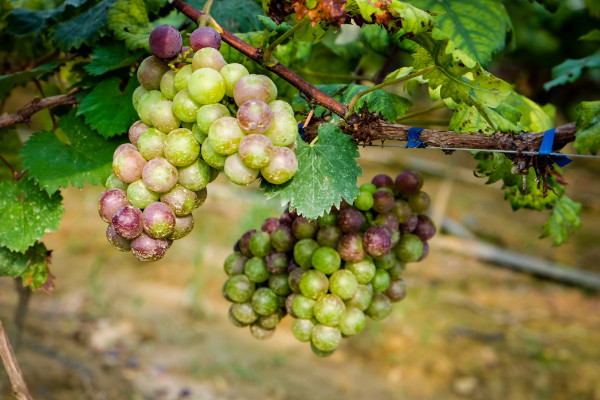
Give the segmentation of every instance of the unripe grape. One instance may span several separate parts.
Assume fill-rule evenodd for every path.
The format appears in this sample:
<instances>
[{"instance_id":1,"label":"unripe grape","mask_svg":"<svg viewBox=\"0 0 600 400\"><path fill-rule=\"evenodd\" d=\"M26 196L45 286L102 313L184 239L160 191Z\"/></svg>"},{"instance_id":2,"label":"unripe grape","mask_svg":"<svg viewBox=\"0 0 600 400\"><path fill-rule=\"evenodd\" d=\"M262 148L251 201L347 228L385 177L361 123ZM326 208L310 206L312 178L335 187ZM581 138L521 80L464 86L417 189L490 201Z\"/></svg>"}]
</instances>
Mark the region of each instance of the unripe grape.
<instances>
[{"instance_id":1,"label":"unripe grape","mask_svg":"<svg viewBox=\"0 0 600 400\"><path fill-rule=\"evenodd\" d=\"M106 235L107 239L112 246L119 251L129 251L131 248L131 241L120 236L116 232L112 224L107 225Z\"/></svg>"},{"instance_id":2,"label":"unripe grape","mask_svg":"<svg viewBox=\"0 0 600 400\"><path fill-rule=\"evenodd\" d=\"M430 239L434 236L436 232L436 228L432 221L428 216L424 215L418 215L418 221L417 226L414 231L414 234L418 236L422 241L426 241Z\"/></svg>"},{"instance_id":3,"label":"unripe grape","mask_svg":"<svg viewBox=\"0 0 600 400\"><path fill-rule=\"evenodd\" d=\"M107 179L107 180L104 185L106 189L119 189L126 190L128 185L128 184L118 179L114 174L115 173L111 173Z\"/></svg>"},{"instance_id":4,"label":"unripe grape","mask_svg":"<svg viewBox=\"0 0 600 400\"><path fill-rule=\"evenodd\" d=\"M226 65L221 68L220 73L224 80L226 91L226 95L230 97L234 97L234 89L235 85L239 79L243 76L249 75L249 73L245 66L241 64L236 63L232 63Z\"/></svg>"},{"instance_id":5,"label":"unripe grape","mask_svg":"<svg viewBox=\"0 0 600 400\"><path fill-rule=\"evenodd\" d=\"M360 191L353 203L356 208L363 211L367 211L371 209L373 207L374 201L373 196L370 192L364 191Z\"/></svg>"},{"instance_id":6,"label":"unripe grape","mask_svg":"<svg viewBox=\"0 0 600 400\"><path fill-rule=\"evenodd\" d=\"M264 329L273 330L275 329L277 325L280 321L283 315L281 311L277 309L274 313L264 316L260 316L257 322L258 325Z\"/></svg>"},{"instance_id":7,"label":"unripe grape","mask_svg":"<svg viewBox=\"0 0 600 400\"><path fill-rule=\"evenodd\" d=\"M100 216L103 221L110 223L116 211L125 206L130 205L125 191L121 189L110 189L103 192L99 198L98 207L98 211Z\"/></svg>"},{"instance_id":8,"label":"unripe grape","mask_svg":"<svg viewBox=\"0 0 600 400\"><path fill-rule=\"evenodd\" d=\"M190 44L194 51L197 51L201 49L206 47L210 47L218 50L221 45L221 37L219 33L214 28L208 27L200 27L195 29L190 36Z\"/></svg>"},{"instance_id":9,"label":"unripe grape","mask_svg":"<svg viewBox=\"0 0 600 400\"><path fill-rule=\"evenodd\" d=\"M242 303L235 303L230 306L231 313L235 318L235 319L245 324L251 324L258 320L259 316L253 309L250 302L246 302Z\"/></svg>"},{"instance_id":10,"label":"unripe grape","mask_svg":"<svg viewBox=\"0 0 600 400\"><path fill-rule=\"evenodd\" d=\"M339 212L332 209L329 213L326 213L316 219L319 227L330 226L337 226L337 220Z\"/></svg>"},{"instance_id":11,"label":"unripe grape","mask_svg":"<svg viewBox=\"0 0 600 400\"><path fill-rule=\"evenodd\" d=\"M222 77L219 72L211 68L201 68L195 70L190 77L188 84L188 90L190 98L200 104L208 104L217 103L225 96L225 85Z\"/></svg>"},{"instance_id":12,"label":"unripe grape","mask_svg":"<svg viewBox=\"0 0 600 400\"><path fill-rule=\"evenodd\" d=\"M226 274L230 277L236 275L244 273L245 264L248 260L248 258L238 251L234 251L225 259L224 264L224 270Z\"/></svg>"},{"instance_id":13,"label":"unripe grape","mask_svg":"<svg viewBox=\"0 0 600 400\"><path fill-rule=\"evenodd\" d=\"M271 243L276 250L282 252L286 252L292 250L296 242L296 240L291 231L291 229L289 226L281 225L271 233Z\"/></svg>"},{"instance_id":14,"label":"unripe grape","mask_svg":"<svg viewBox=\"0 0 600 400\"><path fill-rule=\"evenodd\" d=\"M363 246L366 252L370 255L374 257L378 257L383 255L389 253L391 245L391 235L389 231L385 228L380 226L373 226L366 230L363 236Z\"/></svg>"},{"instance_id":15,"label":"unripe grape","mask_svg":"<svg viewBox=\"0 0 600 400\"><path fill-rule=\"evenodd\" d=\"M141 134L138 139L138 149L141 155L147 160L151 160L158 157L164 157L164 147L167 136L166 134L154 128L149 128Z\"/></svg>"},{"instance_id":16,"label":"unripe grape","mask_svg":"<svg viewBox=\"0 0 600 400\"><path fill-rule=\"evenodd\" d=\"M140 85L136 88L132 94L132 103L135 110L137 111L138 105L141 98L145 94L149 91L147 89Z\"/></svg>"},{"instance_id":17,"label":"unripe grape","mask_svg":"<svg viewBox=\"0 0 600 400\"><path fill-rule=\"evenodd\" d=\"M136 207L127 205L116 211L111 221L116 233L120 236L126 239L133 239L140 235L143 231L142 218L142 211Z\"/></svg>"},{"instance_id":18,"label":"unripe grape","mask_svg":"<svg viewBox=\"0 0 600 400\"><path fill-rule=\"evenodd\" d=\"M270 274L266 268L265 261L261 258L256 256L247 260L244 267L244 273L252 282L259 283L265 282L269 278Z\"/></svg>"},{"instance_id":19,"label":"unripe grape","mask_svg":"<svg viewBox=\"0 0 600 400\"><path fill-rule=\"evenodd\" d=\"M339 328L342 334L346 336L356 335L361 332L366 324L366 317L363 311L355 307L347 307L345 312L342 316L339 324Z\"/></svg>"},{"instance_id":20,"label":"unripe grape","mask_svg":"<svg viewBox=\"0 0 600 400\"><path fill-rule=\"evenodd\" d=\"M381 188L385 187L393 190L394 188L394 182L391 177L385 174L379 174L372 178L371 184L375 184L376 188Z\"/></svg>"},{"instance_id":21,"label":"unripe grape","mask_svg":"<svg viewBox=\"0 0 600 400\"><path fill-rule=\"evenodd\" d=\"M362 260L365 256L365 251L363 247L363 243L362 236L354 231L353 233L349 233L343 236L338 243L337 250L341 258L345 261L350 262L354 262Z\"/></svg>"},{"instance_id":22,"label":"unripe grape","mask_svg":"<svg viewBox=\"0 0 600 400\"><path fill-rule=\"evenodd\" d=\"M347 309L353 307L357 308L362 311L364 311L370 306L373 294L373 290L371 285L359 285L353 297L346 301L346 305Z\"/></svg>"},{"instance_id":23,"label":"unripe grape","mask_svg":"<svg viewBox=\"0 0 600 400\"><path fill-rule=\"evenodd\" d=\"M146 207L143 212L143 225L145 233L154 238L164 238L169 236L172 232L174 228L176 220L175 214L166 204L159 202L154 202Z\"/></svg>"},{"instance_id":24,"label":"unripe grape","mask_svg":"<svg viewBox=\"0 0 600 400\"><path fill-rule=\"evenodd\" d=\"M227 107L219 103L211 104L205 105L199 108L197 113L196 120L199 133L205 137L207 136L211 125L217 120L222 117L228 116L226 117L232 116L227 108Z\"/></svg>"},{"instance_id":25,"label":"unripe grape","mask_svg":"<svg viewBox=\"0 0 600 400\"><path fill-rule=\"evenodd\" d=\"M260 169L260 172L264 179L273 184L281 184L288 181L294 176L298 169L298 161L294 152L288 148L284 147L274 146L273 157L267 166Z\"/></svg>"},{"instance_id":26,"label":"unripe grape","mask_svg":"<svg viewBox=\"0 0 600 400\"><path fill-rule=\"evenodd\" d=\"M283 111L272 112L272 118L269 128L263 133L277 146L288 146L292 144L296 141L298 134L298 125L294 117L287 112Z\"/></svg>"},{"instance_id":27,"label":"unripe grape","mask_svg":"<svg viewBox=\"0 0 600 400\"><path fill-rule=\"evenodd\" d=\"M373 292L376 293L384 292L389 287L391 279L389 274L386 270L378 268L371 282L373 288Z\"/></svg>"},{"instance_id":28,"label":"unripe grape","mask_svg":"<svg viewBox=\"0 0 600 400\"><path fill-rule=\"evenodd\" d=\"M303 216L298 216L292 223L291 227L292 233L297 239L314 238L316 235L318 229L317 220L309 220Z\"/></svg>"},{"instance_id":29,"label":"unripe grape","mask_svg":"<svg viewBox=\"0 0 600 400\"><path fill-rule=\"evenodd\" d=\"M300 240L294 245L293 256L295 260L298 265L304 268L308 268L312 267L312 256L315 251L320 247L315 240L308 238Z\"/></svg>"},{"instance_id":30,"label":"unripe grape","mask_svg":"<svg viewBox=\"0 0 600 400\"><path fill-rule=\"evenodd\" d=\"M326 294L317 300L314 307L314 313L315 317L321 324L329 326L337 326L339 323L346 309L344 302L337 296L333 294Z\"/></svg>"},{"instance_id":31,"label":"unripe grape","mask_svg":"<svg viewBox=\"0 0 600 400\"><path fill-rule=\"evenodd\" d=\"M248 277L243 274L235 275L228 279L225 284L224 290L227 295L233 302L240 303L246 302L250 300L255 290L255 283L250 281Z\"/></svg>"},{"instance_id":32,"label":"unripe grape","mask_svg":"<svg viewBox=\"0 0 600 400\"><path fill-rule=\"evenodd\" d=\"M141 178L143 168L146 164L146 161L138 151L134 150L127 150L120 153L113 161L112 168L113 172L118 179L124 182L129 183L133 182Z\"/></svg>"},{"instance_id":33,"label":"unripe grape","mask_svg":"<svg viewBox=\"0 0 600 400\"><path fill-rule=\"evenodd\" d=\"M276 229L280 226L280 222L278 218L272 217L270 217L263 221L263 223L261 226L261 230L270 234Z\"/></svg>"},{"instance_id":34,"label":"unripe grape","mask_svg":"<svg viewBox=\"0 0 600 400\"><path fill-rule=\"evenodd\" d=\"M189 165L178 169L179 178L177 182L184 187L192 191L198 191L206 187L210 181L211 175L211 168L203 159L199 158L196 161Z\"/></svg>"},{"instance_id":35,"label":"unripe grape","mask_svg":"<svg viewBox=\"0 0 600 400\"><path fill-rule=\"evenodd\" d=\"M316 238L318 244L322 247L330 247L336 249L338 245L339 241L343 235L341 231L337 226L329 225L325 225L318 230Z\"/></svg>"},{"instance_id":36,"label":"unripe grape","mask_svg":"<svg viewBox=\"0 0 600 400\"><path fill-rule=\"evenodd\" d=\"M291 329L293 334L295 338L302 342L309 342L311 339L311 334L313 329L316 324L313 319L302 319L296 318L292 323Z\"/></svg>"},{"instance_id":37,"label":"unripe grape","mask_svg":"<svg viewBox=\"0 0 600 400\"><path fill-rule=\"evenodd\" d=\"M256 323L250 325L250 333L255 339L264 340L269 338L274 335L275 329L267 329L261 326Z\"/></svg>"},{"instance_id":38,"label":"unripe grape","mask_svg":"<svg viewBox=\"0 0 600 400\"><path fill-rule=\"evenodd\" d=\"M145 234L141 234L138 238L134 239L131 243L131 249L133 254L138 260L143 262L156 261L164 257L165 254L171 243L168 239L155 239Z\"/></svg>"},{"instance_id":39,"label":"unripe grape","mask_svg":"<svg viewBox=\"0 0 600 400\"><path fill-rule=\"evenodd\" d=\"M167 100L156 103L151 110L151 121L155 128L164 133L167 133L175 129L179 128L181 122L179 118L173 114L172 101Z\"/></svg>"},{"instance_id":40,"label":"unripe grape","mask_svg":"<svg viewBox=\"0 0 600 400\"><path fill-rule=\"evenodd\" d=\"M225 174L230 181L239 185L247 185L255 181L258 177L259 172L258 169L248 168L242 161L238 153L233 154L228 156L225 162L224 166L224 170Z\"/></svg>"},{"instance_id":41,"label":"unripe grape","mask_svg":"<svg viewBox=\"0 0 600 400\"><path fill-rule=\"evenodd\" d=\"M346 233L357 232L360 230L363 224L364 220L363 214L358 210L352 207L341 210L339 214L337 223L342 232Z\"/></svg>"},{"instance_id":42,"label":"unripe grape","mask_svg":"<svg viewBox=\"0 0 600 400\"><path fill-rule=\"evenodd\" d=\"M383 319L387 317L391 313L392 309L392 303L390 299L386 295L382 293L378 293L373 295L370 306L366 311L365 314L372 319L378 321Z\"/></svg>"},{"instance_id":43,"label":"unripe grape","mask_svg":"<svg viewBox=\"0 0 600 400\"><path fill-rule=\"evenodd\" d=\"M305 272L300 279L299 286L301 293L305 296L311 299L316 300L322 296L326 294L329 286L329 282L325 274L317 270L311 269Z\"/></svg>"},{"instance_id":44,"label":"unripe grape","mask_svg":"<svg viewBox=\"0 0 600 400\"><path fill-rule=\"evenodd\" d=\"M268 81L264 79L261 75L253 74L249 74L240 77L235 84L233 91L234 102L240 107L245 102L249 100L260 100L266 103L271 102L271 91L272 89Z\"/></svg>"},{"instance_id":45,"label":"unripe grape","mask_svg":"<svg viewBox=\"0 0 600 400\"><path fill-rule=\"evenodd\" d=\"M251 301L254 311L260 315L269 315L273 313L277 310L278 306L278 299L276 294L270 289L265 287L261 287L256 290L252 296L252 300Z\"/></svg>"},{"instance_id":46,"label":"unripe grape","mask_svg":"<svg viewBox=\"0 0 600 400\"><path fill-rule=\"evenodd\" d=\"M421 174L415 171L404 171L396 176L394 184L396 192L401 195L407 197L419 190L420 190L423 185L423 178Z\"/></svg>"},{"instance_id":47,"label":"unripe grape","mask_svg":"<svg viewBox=\"0 0 600 400\"><path fill-rule=\"evenodd\" d=\"M335 249L328 247L321 247L314 251L311 260L312 266L317 270L327 275L329 275L333 273L339 269L341 265L341 259L339 255Z\"/></svg>"},{"instance_id":48,"label":"unripe grape","mask_svg":"<svg viewBox=\"0 0 600 400\"><path fill-rule=\"evenodd\" d=\"M395 256L393 252L389 252L384 255L375 257L373 257L374 262L377 268L388 270L392 268L395 264L397 261Z\"/></svg>"},{"instance_id":49,"label":"unripe grape","mask_svg":"<svg viewBox=\"0 0 600 400\"><path fill-rule=\"evenodd\" d=\"M329 281L329 291L333 294L344 300L351 299L355 294L358 288L358 281L355 275L350 271L346 269L341 269L336 271L330 276Z\"/></svg>"},{"instance_id":50,"label":"unripe grape","mask_svg":"<svg viewBox=\"0 0 600 400\"><path fill-rule=\"evenodd\" d=\"M201 105L191 98L190 98L188 90L185 89L178 92L173 99L173 111L176 116L183 122L195 122L196 118L197 112L200 106Z\"/></svg>"},{"instance_id":51,"label":"unripe grape","mask_svg":"<svg viewBox=\"0 0 600 400\"><path fill-rule=\"evenodd\" d=\"M150 49L155 56L162 59L169 59L175 57L180 51L182 47L182 37L178 30L169 25L159 25L153 29L149 37L149 43Z\"/></svg>"},{"instance_id":52,"label":"unripe grape","mask_svg":"<svg viewBox=\"0 0 600 400\"><path fill-rule=\"evenodd\" d=\"M286 296L291 293L291 289L288 282L288 276L285 274L280 274L278 275L271 275L269 278L269 288L273 290L277 295L282 296Z\"/></svg>"},{"instance_id":53,"label":"unripe grape","mask_svg":"<svg viewBox=\"0 0 600 400\"><path fill-rule=\"evenodd\" d=\"M391 279L394 280L399 279L403 274L406 268L406 264L397 260L394 264L388 271L390 274Z\"/></svg>"},{"instance_id":54,"label":"unripe grape","mask_svg":"<svg viewBox=\"0 0 600 400\"><path fill-rule=\"evenodd\" d=\"M176 216L175 221L175 225L171 234L167 238L171 240L177 240L182 238L186 236L193 230L194 224L194 219L192 214L181 216Z\"/></svg>"},{"instance_id":55,"label":"unripe grape","mask_svg":"<svg viewBox=\"0 0 600 400\"><path fill-rule=\"evenodd\" d=\"M193 69L191 65L187 64L175 73L173 82L175 94L180 91L188 89L188 85L189 79L192 73L193 73Z\"/></svg>"},{"instance_id":56,"label":"unripe grape","mask_svg":"<svg viewBox=\"0 0 600 400\"><path fill-rule=\"evenodd\" d=\"M411 234L404 234L401 238L399 243L395 249L395 254L399 261L404 262L413 262L418 260L421 256L423 252L423 243L419 237L415 235Z\"/></svg>"},{"instance_id":57,"label":"unripe grape","mask_svg":"<svg viewBox=\"0 0 600 400\"><path fill-rule=\"evenodd\" d=\"M165 158L173 165L179 167L187 166L194 162L198 157L200 153L200 146L194 138L192 132L189 130L184 128L180 128L172 131L168 134L165 141L164 152Z\"/></svg>"},{"instance_id":58,"label":"unripe grape","mask_svg":"<svg viewBox=\"0 0 600 400\"><path fill-rule=\"evenodd\" d=\"M395 279L391 281L388 288L386 289L385 294L389 297L392 302L398 302L402 300L406 297L407 292L406 291L406 282L402 278L398 279Z\"/></svg>"},{"instance_id":59,"label":"unripe grape","mask_svg":"<svg viewBox=\"0 0 600 400\"><path fill-rule=\"evenodd\" d=\"M209 68L214 70L218 72L226 65L226 61L224 60L223 56L217 49L210 47L206 47L198 50L194 55L192 61L192 67L194 71L198 70L202 68Z\"/></svg>"},{"instance_id":60,"label":"unripe grape","mask_svg":"<svg viewBox=\"0 0 600 400\"><path fill-rule=\"evenodd\" d=\"M413 211L417 214L424 214L429 208L431 200L428 194L422 191L418 191L410 195L408 200L409 204Z\"/></svg>"},{"instance_id":61,"label":"unripe grape","mask_svg":"<svg viewBox=\"0 0 600 400\"><path fill-rule=\"evenodd\" d=\"M273 249L270 242L270 236L267 232L258 231L250 238L249 245L250 252L257 257L266 257L268 253L270 253Z\"/></svg>"},{"instance_id":62,"label":"unripe grape","mask_svg":"<svg viewBox=\"0 0 600 400\"><path fill-rule=\"evenodd\" d=\"M160 87L160 81L163 74L169 70L168 65L156 56L149 56L142 61L137 71L137 76L138 80L143 87L148 90L158 90Z\"/></svg>"},{"instance_id":63,"label":"unripe grape","mask_svg":"<svg viewBox=\"0 0 600 400\"><path fill-rule=\"evenodd\" d=\"M252 236L256 234L257 232L256 228L245 232L240 239L238 245L239 243L240 250L245 256L249 258L253 257L253 255L251 251L249 246Z\"/></svg>"},{"instance_id":64,"label":"unripe grape","mask_svg":"<svg viewBox=\"0 0 600 400\"><path fill-rule=\"evenodd\" d=\"M201 147L201 155L204 160L208 165L217 170L223 169L228 155L224 155L217 153L211 145L209 140L205 140Z\"/></svg>"},{"instance_id":65,"label":"unripe grape","mask_svg":"<svg viewBox=\"0 0 600 400\"><path fill-rule=\"evenodd\" d=\"M358 283L363 285L368 283L372 280L375 275L376 271L376 267L373 261L369 258L365 258L355 262L346 262L345 269L353 273L356 277Z\"/></svg>"},{"instance_id":66,"label":"unripe grape","mask_svg":"<svg viewBox=\"0 0 600 400\"><path fill-rule=\"evenodd\" d=\"M261 134L266 132L269 128L273 120L273 115L268 105L260 100L248 100L240 106L237 112L237 118L240 126L243 131L248 134Z\"/></svg>"},{"instance_id":67,"label":"unripe grape","mask_svg":"<svg viewBox=\"0 0 600 400\"><path fill-rule=\"evenodd\" d=\"M311 338L311 342L315 348L322 351L329 352L334 351L339 345L341 343L342 337L340 330L337 328L329 326L319 324L313 328Z\"/></svg>"},{"instance_id":68,"label":"unripe grape","mask_svg":"<svg viewBox=\"0 0 600 400\"><path fill-rule=\"evenodd\" d=\"M160 201L168 205L174 212L176 216L183 216L192 212L196 206L197 197L195 193L177 184L171 190L160 197Z\"/></svg>"},{"instance_id":69,"label":"unripe grape","mask_svg":"<svg viewBox=\"0 0 600 400\"><path fill-rule=\"evenodd\" d=\"M151 116L151 111L153 106L159 102L167 99L160 91L156 90L150 90L141 97L139 101L137 109L138 115L141 121L148 125L152 125Z\"/></svg>"},{"instance_id":70,"label":"unripe grape","mask_svg":"<svg viewBox=\"0 0 600 400\"><path fill-rule=\"evenodd\" d=\"M293 312L297 318L308 319L312 318L314 314L314 307L316 300L307 297L304 295L300 294L295 296L293 300L292 307Z\"/></svg>"},{"instance_id":71,"label":"unripe grape","mask_svg":"<svg viewBox=\"0 0 600 400\"><path fill-rule=\"evenodd\" d=\"M166 99L172 100L177 92L174 82L175 72L170 69L162 76L160 83L160 90L163 95Z\"/></svg>"},{"instance_id":72,"label":"unripe grape","mask_svg":"<svg viewBox=\"0 0 600 400\"><path fill-rule=\"evenodd\" d=\"M377 190L373 195L373 199L374 201L373 206L373 210L379 213L383 213L391 211L394 205L395 200L393 195L386 191L382 190Z\"/></svg>"},{"instance_id":73,"label":"unripe grape","mask_svg":"<svg viewBox=\"0 0 600 400\"><path fill-rule=\"evenodd\" d=\"M144 168L142 174L142 179L147 188L158 193L163 193L172 189L178 181L178 170L164 158L154 158L147 163Z\"/></svg>"},{"instance_id":74,"label":"unripe grape","mask_svg":"<svg viewBox=\"0 0 600 400\"><path fill-rule=\"evenodd\" d=\"M223 155L230 155L237 152L241 141L246 135L241 129L236 118L232 117L222 117L212 123L210 127L208 135L208 140L215 151L216 152Z\"/></svg>"},{"instance_id":75,"label":"unripe grape","mask_svg":"<svg viewBox=\"0 0 600 400\"><path fill-rule=\"evenodd\" d=\"M228 320L230 321L232 325L242 328L248 326L248 324L246 324L240 321L233 315L231 307L230 308L228 311Z\"/></svg>"},{"instance_id":76,"label":"unripe grape","mask_svg":"<svg viewBox=\"0 0 600 400\"><path fill-rule=\"evenodd\" d=\"M295 115L294 111L291 105L285 101L281 100L274 100L268 103L268 105L272 112L276 112L283 111L288 113L293 116Z\"/></svg>"},{"instance_id":77,"label":"unripe grape","mask_svg":"<svg viewBox=\"0 0 600 400\"><path fill-rule=\"evenodd\" d=\"M131 204L139 209L143 209L152 203L157 201L159 197L159 194L149 189L144 183L142 179L140 179L128 185L127 192L127 197Z\"/></svg>"},{"instance_id":78,"label":"unripe grape","mask_svg":"<svg viewBox=\"0 0 600 400\"><path fill-rule=\"evenodd\" d=\"M140 120L139 120L132 124L128 132L128 136L131 143L135 146L137 146L138 139L141 134L147 129L150 127L144 123Z\"/></svg>"}]
</instances>

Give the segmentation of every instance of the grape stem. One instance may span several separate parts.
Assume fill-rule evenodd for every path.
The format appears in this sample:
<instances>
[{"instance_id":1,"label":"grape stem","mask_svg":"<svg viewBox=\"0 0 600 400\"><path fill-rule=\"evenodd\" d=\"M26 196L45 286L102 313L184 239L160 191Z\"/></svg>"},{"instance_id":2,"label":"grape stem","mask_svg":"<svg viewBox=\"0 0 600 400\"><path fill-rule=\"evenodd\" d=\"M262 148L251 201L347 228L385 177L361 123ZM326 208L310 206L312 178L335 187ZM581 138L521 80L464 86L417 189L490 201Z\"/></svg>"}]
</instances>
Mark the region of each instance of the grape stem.
<instances>
[{"instance_id":1,"label":"grape stem","mask_svg":"<svg viewBox=\"0 0 600 400\"><path fill-rule=\"evenodd\" d=\"M339 122L343 131L357 141L369 143L375 140L406 140L408 130L410 126L399 124L390 123L377 116L370 114L359 115L355 113L348 113L348 108L342 103L329 96L279 62L272 65L265 65L262 51L245 42L224 28L219 27L222 39L226 43L259 64L282 78L298 89L302 95L308 99L311 106L315 104L323 106L346 120ZM519 134L498 132L490 135L475 133L468 134L456 132L425 129L420 134L422 142L431 147L455 148L460 147L473 149L538 151L543 137L543 132L524 132ZM553 149L558 149L575 140L575 134L577 130L575 122L556 127L556 135ZM196 22L203 13L186 4L183 0L172 0L172 6L192 20ZM307 132L307 140L311 140L316 136L318 124L312 124L306 128ZM426 72L425 69L417 72L419 74Z\"/></svg>"},{"instance_id":2,"label":"grape stem","mask_svg":"<svg viewBox=\"0 0 600 400\"><path fill-rule=\"evenodd\" d=\"M268 46L264 53L263 60L264 63L269 63L270 61L271 55L275 48L280 44L299 30L303 28L309 21L308 14L307 14L295 25L290 29L284 33Z\"/></svg>"}]
</instances>

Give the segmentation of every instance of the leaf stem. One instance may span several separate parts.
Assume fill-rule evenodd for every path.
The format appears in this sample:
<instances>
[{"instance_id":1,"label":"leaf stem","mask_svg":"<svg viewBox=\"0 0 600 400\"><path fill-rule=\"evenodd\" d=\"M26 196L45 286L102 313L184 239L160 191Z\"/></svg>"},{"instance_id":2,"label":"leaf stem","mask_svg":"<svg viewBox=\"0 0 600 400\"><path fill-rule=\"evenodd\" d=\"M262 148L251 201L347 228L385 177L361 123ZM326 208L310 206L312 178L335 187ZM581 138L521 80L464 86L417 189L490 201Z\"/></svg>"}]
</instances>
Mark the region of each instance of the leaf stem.
<instances>
[{"instance_id":1,"label":"leaf stem","mask_svg":"<svg viewBox=\"0 0 600 400\"><path fill-rule=\"evenodd\" d=\"M201 27L205 27L212 19L211 15L210 17L210 12L212 7L214 3L214 0L207 0L202 10L204 14L199 18L198 22L198 26Z\"/></svg>"},{"instance_id":2,"label":"leaf stem","mask_svg":"<svg viewBox=\"0 0 600 400\"><path fill-rule=\"evenodd\" d=\"M8 168L11 172L13 176L13 180L18 174L18 173L10 163L0 154L0 161L2 161Z\"/></svg>"},{"instance_id":3,"label":"leaf stem","mask_svg":"<svg viewBox=\"0 0 600 400\"><path fill-rule=\"evenodd\" d=\"M264 53L263 60L265 63L269 62L272 53L279 44L280 44L295 33L306 25L309 21L307 13L299 22L286 32L280 36L268 46Z\"/></svg>"},{"instance_id":4,"label":"leaf stem","mask_svg":"<svg viewBox=\"0 0 600 400\"><path fill-rule=\"evenodd\" d=\"M309 146L312 147L315 145L318 140L318 135L310 142Z\"/></svg>"},{"instance_id":5,"label":"leaf stem","mask_svg":"<svg viewBox=\"0 0 600 400\"><path fill-rule=\"evenodd\" d=\"M442 108L446 107L445 103L442 102L427 108L410 113L406 114L398 119L394 122L399 122L407 120L405 119L410 119L416 116L417 116L429 113Z\"/></svg>"},{"instance_id":6,"label":"leaf stem","mask_svg":"<svg viewBox=\"0 0 600 400\"><path fill-rule=\"evenodd\" d=\"M399 78L383 82L383 83L373 86L355 95L349 102L346 117L352 114L357 103L360 98L365 95L371 92L393 84L408 80L418 76L420 76L438 67L432 65L410 74Z\"/></svg>"}]
</instances>

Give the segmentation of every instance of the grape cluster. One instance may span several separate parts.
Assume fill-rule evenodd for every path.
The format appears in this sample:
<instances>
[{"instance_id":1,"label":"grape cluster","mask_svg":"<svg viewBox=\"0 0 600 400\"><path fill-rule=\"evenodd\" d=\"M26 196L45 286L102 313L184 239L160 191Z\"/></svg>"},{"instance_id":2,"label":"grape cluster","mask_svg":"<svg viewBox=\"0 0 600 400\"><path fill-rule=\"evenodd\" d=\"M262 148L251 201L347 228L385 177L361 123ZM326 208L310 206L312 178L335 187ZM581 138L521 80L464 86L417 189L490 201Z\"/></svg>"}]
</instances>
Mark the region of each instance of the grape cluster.
<instances>
[{"instance_id":1,"label":"grape cluster","mask_svg":"<svg viewBox=\"0 0 600 400\"><path fill-rule=\"evenodd\" d=\"M260 231L250 230L243 235L225 261L224 268L228 278L223 287L223 296L232 303L228 317L234 325L241 327L249 326L252 336L261 339L270 337L281 319L288 314L293 317L292 333L300 341L309 342L314 353L319 356L328 356L336 350L343 338L360 333L366 324L366 317L380 321L392 312L392 303L400 301L406 297L406 285L401 276L407 263L419 261L428 255L428 240L434 236L436 229L426 212L430 204L430 197L422 191L423 177L415 171L405 171L393 179L386 175L377 175L368 183L361 185L359 194L352 205L344 202L339 207L312 221L286 210L280 218L270 218L264 221Z\"/></svg>"},{"instance_id":2,"label":"grape cluster","mask_svg":"<svg viewBox=\"0 0 600 400\"><path fill-rule=\"evenodd\" d=\"M160 25L152 31L149 42L153 55L144 59L136 72L141 85L133 92L132 101L140 119L131 126L128 133L130 142L117 147L113 157L112 174L106 182L106 190L99 199L99 215L109 225L106 233L109 242L120 251L131 251L139 261L154 261L163 257L173 240L184 237L193 229L194 221L191 212L205 201L207 194L206 186L223 170L230 181L245 186L261 176L270 183L281 184L292 178L298 167L295 152L297 125L292 107L284 101L277 99L277 88L268 76L250 74L242 64L227 64L219 50L221 39L218 31L207 27L196 29L189 38L192 49L182 47L183 42L180 32L168 25Z\"/></svg>"}]
</instances>

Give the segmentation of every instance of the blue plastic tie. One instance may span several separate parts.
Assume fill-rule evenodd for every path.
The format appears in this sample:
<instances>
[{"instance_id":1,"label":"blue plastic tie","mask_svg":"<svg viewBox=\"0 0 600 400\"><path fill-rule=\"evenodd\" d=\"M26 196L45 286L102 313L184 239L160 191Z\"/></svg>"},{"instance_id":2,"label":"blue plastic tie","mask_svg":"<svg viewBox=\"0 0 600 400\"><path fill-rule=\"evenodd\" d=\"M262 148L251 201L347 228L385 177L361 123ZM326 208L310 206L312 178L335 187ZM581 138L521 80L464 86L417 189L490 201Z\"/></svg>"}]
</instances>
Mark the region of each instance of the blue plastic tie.
<instances>
[{"instance_id":1,"label":"blue plastic tie","mask_svg":"<svg viewBox=\"0 0 600 400\"><path fill-rule=\"evenodd\" d=\"M545 131L539 151L538 155L544 155L548 156L552 153L552 149L554 144L555 136L555 128ZM563 167L572 162L572 160L562 154L561 156L551 156L549 157L552 162L557 164L558 166Z\"/></svg>"},{"instance_id":2,"label":"blue plastic tie","mask_svg":"<svg viewBox=\"0 0 600 400\"><path fill-rule=\"evenodd\" d=\"M303 127L304 123L304 121L298 124L298 131L302 139L304 139L306 135L306 133Z\"/></svg>"},{"instance_id":3,"label":"blue plastic tie","mask_svg":"<svg viewBox=\"0 0 600 400\"><path fill-rule=\"evenodd\" d=\"M407 131L408 141L406 147L407 148L423 148L427 147L423 142L422 144L419 134L423 129L424 128L412 127Z\"/></svg>"}]
</instances>

